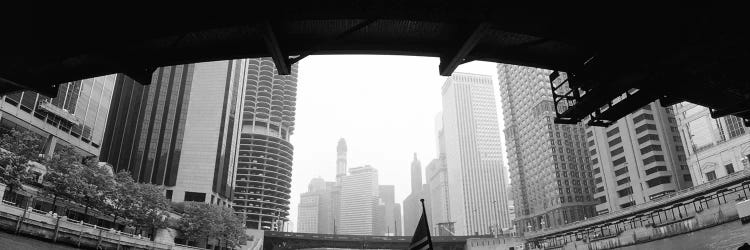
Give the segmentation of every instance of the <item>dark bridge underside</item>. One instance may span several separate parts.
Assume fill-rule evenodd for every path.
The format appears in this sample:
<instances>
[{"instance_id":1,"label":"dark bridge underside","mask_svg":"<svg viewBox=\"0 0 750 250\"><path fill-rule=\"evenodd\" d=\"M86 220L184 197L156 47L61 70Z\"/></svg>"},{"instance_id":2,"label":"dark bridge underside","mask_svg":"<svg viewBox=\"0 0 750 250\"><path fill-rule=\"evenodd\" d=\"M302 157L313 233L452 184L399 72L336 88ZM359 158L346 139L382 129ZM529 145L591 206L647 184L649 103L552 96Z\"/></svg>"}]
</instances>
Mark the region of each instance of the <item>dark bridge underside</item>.
<instances>
[{"instance_id":1,"label":"dark bridge underside","mask_svg":"<svg viewBox=\"0 0 750 250\"><path fill-rule=\"evenodd\" d=\"M325 1L257 3L247 6L222 6L214 11L204 5L190 11L172 7L157 10L157 6L116 6L95 10L83 10L70 6L50 6L36 10L3 34L5 45L0 48L0 93L29 89L51 96L56 94L55 84L112 73L124 73L143 83L149 83L153 70L161 66L236 58L273 57L281 74L292 64L308 55L335 54L377 54L430 56L439 57L441 62L437 72L447 76L461 63L478 60L538 67L569 72L575 76L572 88L588 93L559 116L575 123L592 114L611 120L622 116L653 100L661 99L664 105L685 100L710 107L716 116L731 114L750 119L750 86L745 72L750 58L746 14L730 10L692 9L655 9L651 6L635 11L616 9L585 10L555 6L521 10L478 4L468 1L342 1ZM616 104L612 103L613 98L633 89L641 90L627 101ZM607 104L616 107L603 112L596 111Z\"/></svg>"}]
</instances>

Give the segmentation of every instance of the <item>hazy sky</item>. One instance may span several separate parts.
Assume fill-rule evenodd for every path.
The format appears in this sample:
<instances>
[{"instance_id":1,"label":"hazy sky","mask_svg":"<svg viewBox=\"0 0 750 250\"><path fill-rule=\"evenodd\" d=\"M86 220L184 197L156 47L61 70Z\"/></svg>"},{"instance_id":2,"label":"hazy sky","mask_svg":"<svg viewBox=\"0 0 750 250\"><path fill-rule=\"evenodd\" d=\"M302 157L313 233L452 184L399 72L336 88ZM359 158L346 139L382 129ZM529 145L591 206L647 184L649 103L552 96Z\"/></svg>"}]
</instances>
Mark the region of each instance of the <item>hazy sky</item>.
<instances>
[{"instance_id":1,"label":"hazy sky","mask_svg":"<svg viewBox=\"0 0 750 250\"><path fill-rule=\"evenodd\" d=\"M379 170L379 184L395 185L396 202L401 203L410 192L410 165L415 151L422 164L424 177L424 169L429 162L436 157L435 116L442 109L441 88L446 78L438 74L439 59L428 57L347 55L343 56L310 56L300 61L299 68L295 131L291 138L294 149L291 213L289 218L296 225L299 195L307 191L307 185L312 178L321 177L328 181L335 181L336 147L339 138L345 138L348 146L348 168L369 164ZM496 63L472 62L461 66L455 71L491 75L495 86L497 82ZM496 86L495 91L500 115L498 90ZM502 117L498 117L502 131Z\"/></svg>"}]
</instances>

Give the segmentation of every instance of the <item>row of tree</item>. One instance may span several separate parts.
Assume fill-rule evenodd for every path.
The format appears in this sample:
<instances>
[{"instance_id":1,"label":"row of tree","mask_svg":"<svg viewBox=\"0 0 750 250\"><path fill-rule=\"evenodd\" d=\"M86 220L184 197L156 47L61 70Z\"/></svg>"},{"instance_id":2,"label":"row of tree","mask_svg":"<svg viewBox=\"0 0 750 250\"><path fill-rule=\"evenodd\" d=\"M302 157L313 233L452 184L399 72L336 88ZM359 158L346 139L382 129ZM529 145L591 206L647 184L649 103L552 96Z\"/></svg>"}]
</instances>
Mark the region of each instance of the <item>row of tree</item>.
<instances>
[{"instance_id":1,"label":"row of tree","mask_svg":"<svg viewBox=\"0 0 750 250\"><path fill-rule=\"evenodd\" d=\"M172 204L165 198L165 187L135 181L129 172L124 171L113 174L111 168L102 166L96 159L86 159L70 148L60 147L51 157L39 154L44 147L43 140L32 132L12 130L0 134L0 182L6 185L10 195L24 188L24 184L38 184L30 170L36 162L46 167L46 173L41 184L42 195L52 200L52 211L57 211L58 200L62 199L84 206L84 218L88 218L89 209L94 209L103 214L112 216L113 225L121 224L126 226L151 229L153 236L156 229L170 227L179 230L184 238L191 241L199 241L205 239L217 239L229 246L236 246L245 240L243 220L237 216L231 208L194 202ZM181 215L180 219L169 218L170 210Z\"/></svg>"}]
</instances>

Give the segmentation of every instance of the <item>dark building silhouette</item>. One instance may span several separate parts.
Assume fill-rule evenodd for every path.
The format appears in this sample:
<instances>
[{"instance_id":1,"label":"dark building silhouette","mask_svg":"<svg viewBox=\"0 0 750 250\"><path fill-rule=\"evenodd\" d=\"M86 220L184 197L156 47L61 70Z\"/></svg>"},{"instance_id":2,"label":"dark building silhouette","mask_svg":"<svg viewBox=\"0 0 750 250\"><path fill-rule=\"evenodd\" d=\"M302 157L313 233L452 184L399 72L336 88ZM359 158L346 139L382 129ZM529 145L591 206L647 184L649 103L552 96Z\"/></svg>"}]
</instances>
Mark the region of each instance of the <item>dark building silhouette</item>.
<instances>
[{"instance_id":1,"label":"dark building silhouette","mask_svg":"<svg viewBox=\"0 0 750 250\"><path fill-rule=\"evenodd\" d=\"M231 60L163 67L154 71L151 85L140 85L131 78L119 75L116 82L100 156L100 160L112 164L116 171L130 171L136 181L167 186L167 198L176 201L192 201L207 202L225 205L229 204L236 157L239 126L239 117L246 65L246 60Z\"/></svg>"}]
</instances>

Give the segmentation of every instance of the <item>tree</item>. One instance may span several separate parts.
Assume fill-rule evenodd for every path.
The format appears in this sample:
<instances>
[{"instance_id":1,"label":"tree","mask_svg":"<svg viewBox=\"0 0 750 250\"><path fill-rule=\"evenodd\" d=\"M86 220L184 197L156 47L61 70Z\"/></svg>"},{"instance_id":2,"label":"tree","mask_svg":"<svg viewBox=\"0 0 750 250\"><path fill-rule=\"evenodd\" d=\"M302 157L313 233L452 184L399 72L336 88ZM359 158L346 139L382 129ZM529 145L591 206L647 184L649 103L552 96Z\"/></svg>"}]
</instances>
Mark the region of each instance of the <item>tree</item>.
<instances>
[{"instance_id":1,"label":"tree","mask_svg":"<svg viewBox=\"0 0 750 250\"><path fill-rule=\"evenodd\" d=\"M117 222L118 217L124 217L130 219L135 216L133 209L134 205L142 199L138 199L139 192L137 184L132 178L130 172L122 171L116 174L114 180L114 187L108 190L108 191L105 195L105 201L106 205L104 209L105 211L114 215L113 224Z\"/></svg>"},{"instance_id":2,"label":"tree","mask_svg":"<svg viewBox=\"0 0 750 250\"><path fill-rule=\"evenodd\" d=\"M176 205L175 210L182 213L182 218L177 222L175 226L187 240L198 240L214 238L219 240L224 243L233 247L238 246L244 241L246 241L247 237L244 232L244 222L231 208L198 202L186 202Z\"/></svg>"},{"instance_id":3,"label":"tree","mask_svg":"<svg viewBox=\"0 0 750 250\"><path fill-rule=\"evenodd\" d=\"M93 160L88 160L83 166L80 173L80 178L82 179L83 183L77 191L73 197L76 197L78 202L85 205L85 216L88 216L88 211L90 207L101 210L106 209L107 205L105 201L106 194L110 192L114 187L115 182L114 177L108 170L103 167L99 166L97 161Z\"/></svg>"},{"instance_id":4,"label":"tree","mask_svg":"<svg viewBox=\"0 0 750 250\"><path fill-rule=\"evenodd\" d=\"M34 177L28 170L30 166L29 161L35 161L39 162L42 158L38 155L43 147L43 143L40 137L32 132L26 131L12 130L0 136L0 169L0 182L7 186L9 193L14 194L14 190L23 190L23 184L32 181Z\"/></svg>"},{"instance_id":5,"label":"tree","mask_svg":"<svg viewBox=\"0 0 750 250\"><path fill-rule=\"evenodd\" d=\"M165 191L164 187L146 183L138 183L134 181L128 172L119 172L115 178L115 183L114 187L107 196L108 210L118 216L129 219L125 223L125 225L143 227L152 229L152 236L157 228L163 228L167 227L169 215L169 201L164 197Z\"/></svg>"},{"instance_id":6,"label":"tree","mask_svg":"<svg viewBox=\"0 0 750 250\"><path fill-rule=\"evenodd\" d=\"M84 181L81 177L83 173L82 157L70 148L66 147L62 147L59 151L45 161L47 172L45 175L43 185L43 192L53 196L53 211L56 211L56 205L58 198L74 199L73 194L78 190L83 189Z\"/></svg>"}]
</instances>

